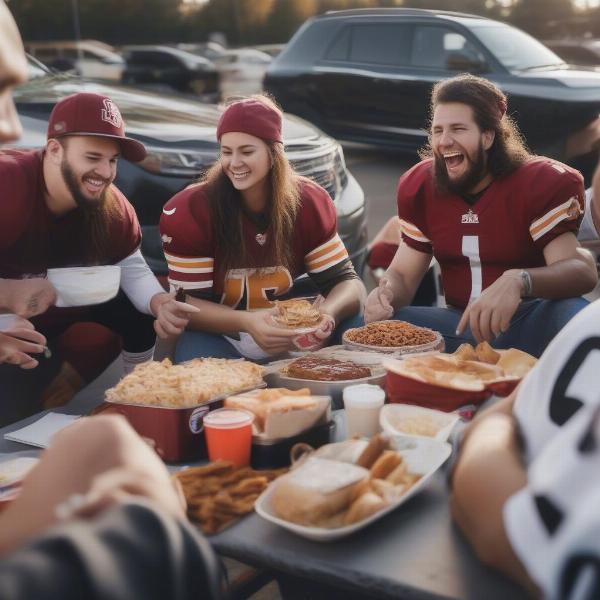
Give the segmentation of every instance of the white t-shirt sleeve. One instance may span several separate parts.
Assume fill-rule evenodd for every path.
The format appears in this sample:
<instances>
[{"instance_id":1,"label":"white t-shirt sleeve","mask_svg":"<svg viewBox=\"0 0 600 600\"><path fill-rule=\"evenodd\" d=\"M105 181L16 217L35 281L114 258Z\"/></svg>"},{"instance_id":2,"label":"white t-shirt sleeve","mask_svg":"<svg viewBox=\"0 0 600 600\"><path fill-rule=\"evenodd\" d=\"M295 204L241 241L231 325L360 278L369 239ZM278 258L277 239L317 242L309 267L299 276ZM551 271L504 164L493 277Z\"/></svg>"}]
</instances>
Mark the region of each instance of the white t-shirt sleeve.
<instances>
[{"instance_id":1,"label":"white t-shirt sleeve","mask_svg":"<svg viewBox=\"0 0 600 600\"><path fill-rule=\"evenodd\" d=\"M504 506L504 520L506 532L515 552L533 580L543 592L544 597L557 599L596 598L600 596L600 408L585 406L577 413L545 447L543 451L529 466L527 486L512 496ZM587 590L587 594L580 595L581 590Z\"/></svg>"},{"instance_id":2,"label":"white t-shirt sleeve","mask_svg":"<svg viewBox=\"0 0 600 600\"><path fill-rule=\"evenodd\" d=\"M143 257L139 249L118 263L121 268L121 288L138 311L147 314L152 314L150 308L150 301L154 295L165 292Z\"/></svg>"},{"instance_id":3,"label":"white t-shirt sleeve","mask_svg":"<svg viewBox=\"0 0 600 600\"><path fill-rule=\"evenodd\" d=\"M600 239L600 235L594 224L591 208L592 202L592 189L588 188L585 193L585 209L583 217L577 237L580 242L589 241L595 241Z\"/></svg>"},{"instance_id":4,"label":"white t-shirt sleeve","mask_svg":"<svg viewBox=\"0 0 600 600\"><path fill-rule=\"evenodd\" d=\"M514 408L514 415L519 425L524 442L524 460L527 465L540 454L544 447L560 430L563 425L584 405L596 406L600 404L600 387L598 375L600 371L600 301L595 301L575 316L555 338L548 347L533 370L527 376L519 389Z\"/></svg>"}]
</instances>

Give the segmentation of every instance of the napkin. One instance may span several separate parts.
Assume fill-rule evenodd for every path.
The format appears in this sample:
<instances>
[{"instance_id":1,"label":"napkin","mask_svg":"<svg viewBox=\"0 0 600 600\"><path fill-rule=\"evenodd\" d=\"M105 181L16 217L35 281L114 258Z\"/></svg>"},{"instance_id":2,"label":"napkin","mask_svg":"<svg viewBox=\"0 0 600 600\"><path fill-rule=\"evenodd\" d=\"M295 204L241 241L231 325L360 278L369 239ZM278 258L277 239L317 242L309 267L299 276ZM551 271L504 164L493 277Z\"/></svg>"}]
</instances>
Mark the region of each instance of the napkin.
<instances>
[{"instance_id":1,"label":"napkin","mask_svg":"<svg viewBox=\"0 0 600 600\"><path fill-rule=\"evenodd\" d=\"M52 437L58 432L72 423L79 418L79 415L68 415L50 412L45 415L33 423L20 429L4 434L4 439L43 448L47 448L50 445Z\"/></svg>"}]
</instances>

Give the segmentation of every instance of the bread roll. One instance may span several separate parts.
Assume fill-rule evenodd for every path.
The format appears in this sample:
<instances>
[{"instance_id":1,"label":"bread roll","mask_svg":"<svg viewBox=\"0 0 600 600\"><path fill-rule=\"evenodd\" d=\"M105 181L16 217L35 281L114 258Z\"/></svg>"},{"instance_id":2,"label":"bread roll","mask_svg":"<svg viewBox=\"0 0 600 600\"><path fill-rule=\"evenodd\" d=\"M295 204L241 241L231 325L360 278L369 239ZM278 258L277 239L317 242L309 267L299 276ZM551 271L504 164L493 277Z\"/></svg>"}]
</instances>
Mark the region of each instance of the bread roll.
<instances>
[{"instance_id":1,"label":"bread roll","mask_svg":"<svg viewBox=\"0 0 600 600\"><path fill-rule=\"evenodd\" d=\"M404 483L408 470L406 462L402 459L400 463L387 475L386 480L394 485Z\"/></svg>"},{"instance_id":2,"label":"bread roll","mask_svg":"<svg viewBox=\"0 0 600 600\"><path fill-rule=\"evenodd\" d=\"M352 524L361 521L386 507L389 504L374 492L367 492L359 497L353 502L344 519L344 525Z\"/></svg>"},{"instance_id":3,"label":"bread roll","mask_svg":"<svg viewBox=\"0 0 600 600\"><path fill-rule=\"evenodd\" d=\"M368 444L356 462L357 465L364 467L368 469L372 467L375 462L380 456L384 450L389 449L390 443L388 438L380 434L377 434L371 438Z\"/></svg>"},{"instance_id":4,"label":"bread roll","mask_svg":"<svg viewBox=\"0 0 600 600\"><path fill-rule=\"evenodd\" d=\"M375 479L384 479L401 463L403 459L397 452L389 450L385 450L373 465L370 470L371 477Z\"/></svg>"},{"instance_id":5,"label":"bread roll","mask_svg":"<svg viewBox=\"0 0 600 600\"><path fill-rule=\"evenodd\" d=\"M344 510L349 506L356 486L367 479L369 473L366 469L351 464L313 457L311 457L299 467L276 481L271 498L271 505L276 515L283 519L303 525L312 526L320 526L336 514Z\"/></svg>"}]
</instances>

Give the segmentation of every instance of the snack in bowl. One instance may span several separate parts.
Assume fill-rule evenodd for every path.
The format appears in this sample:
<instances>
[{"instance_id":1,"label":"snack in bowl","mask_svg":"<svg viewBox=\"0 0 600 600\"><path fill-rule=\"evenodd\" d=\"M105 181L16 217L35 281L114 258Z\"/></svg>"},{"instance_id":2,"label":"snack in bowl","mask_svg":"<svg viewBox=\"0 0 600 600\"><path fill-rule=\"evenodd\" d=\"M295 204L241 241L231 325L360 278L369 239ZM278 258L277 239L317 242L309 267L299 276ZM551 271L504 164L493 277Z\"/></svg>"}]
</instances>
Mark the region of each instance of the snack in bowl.
<instances>
[{"instance_id":1,"label":"snack in bowl","mask_svg":"<svg viewBox=\"0 0 600 600\"><path fill-rule=\"evenodd\" d=\"M319 381L336 381L358 379L366 378L372 375L371 369L365 366L349 361L343 361L336 359L314 356L303 356L287 364L280 372L292 378Z\"/></svg>"},{"instance_id":2,"label":"snack in bowl","mask_svg":"<svg viewBox=\"0 0 600 600\"><path fill-rule=\"evenodd\" d=\"M380 414L380 424L383 431L391 435L405 435L434 438L440 441L446 441L459 418L457 414L412 405L391 403L384 406Z\"/></svg>"},{"instance_id":3,"label":"snack in bowl","mask_svg":"<svg viewBox=\"0 0 600 600\"><path fill-rule=\"evenodd\" d=\"M210 535L222 530L253 510L255 500L271 481L286 472L286 469L254 471L248 467L236 468L232 463L225 461L217 461L204 466L185 469L174 475L182 487L187 504L189 518L199 523L204 534Z\"/></svg>"},{"instance_id":4,"label":"snack in bowl","mask_svg":"<svg viewBox=\"0 0 600 600\"><path fill-rule=\"evenodd\" d=\"M419 327L404 321L390 320L385 320L367 324L363 327L350 329L343 334L343 341L346 346L352 348L375 349L384 352L394 351L408 353L443 350L444 346L444 340L440 333L427 328Z\"/></svg>"},{"instance_id":5,"label":"snack in bowl","mask_svg":"<svg viewBox=\"0 0 600 600\"><path fill-rule=\"evenodd\" d=\"M277 313L274 317L274 321L279 325L293 329L316 328L321 320L321 313L312 303L305 299L289 299L291 300L280 301L276 300L274 303Z\"/></svg>"},{"instance_id":6,"label":"snack in bowl","mask_svg":"<svg viewBox=\"0 0 600 600\"><path fill-rule=\"evenodd\" d=\"M420 475L411 473L405 460L399 452L389 449L389 441L377 435L363 451L359 460L369 456L370 468L363 466L317 456L311 456L289 473L277 481L274 485L270 501L274 514L283 520L303 526L332 529L354 524L366 519L397 501L415 483L420 479Z\"/></svg>"},{"instance_id":7,"label":"snack in bowl","mask_svg":"<svg viewBox=\"0 0 600 600\"><path fill-rule=\"evenodd\" d=\"M249 361L211 358L204 358L173 365L169 359L165 359L161 362L150 361L137 366L134 371L123 378L112 388L106 391L106 400L117 403L175 408L185 408L199 405L219 396L257 387L263 384L262 378L263 368Z\"/></svg>"}]
</instances>

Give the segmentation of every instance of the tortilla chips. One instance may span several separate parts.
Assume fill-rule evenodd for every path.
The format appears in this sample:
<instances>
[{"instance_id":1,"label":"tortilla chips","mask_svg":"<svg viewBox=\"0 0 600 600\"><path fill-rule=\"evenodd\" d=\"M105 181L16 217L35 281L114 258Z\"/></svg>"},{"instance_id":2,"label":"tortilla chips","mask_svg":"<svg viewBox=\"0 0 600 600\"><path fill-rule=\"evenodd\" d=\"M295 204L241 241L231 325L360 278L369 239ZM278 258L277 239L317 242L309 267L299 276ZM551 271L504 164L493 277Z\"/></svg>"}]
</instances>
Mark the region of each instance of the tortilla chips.
<instances>
[{"instance_id":1,"label":"tortilla chips","mask_svg":"<svg viewBox=\"0 0 600 600\"><path fill-rule=\"evenodd\" d=\"M278 313L274 318L277 323L286 327L296 329L317 326L321 318L320 311L311 304L308 300L302 299L292 299L283 301L275 301L274 303Z\"/></svg>"}]
</instances>

